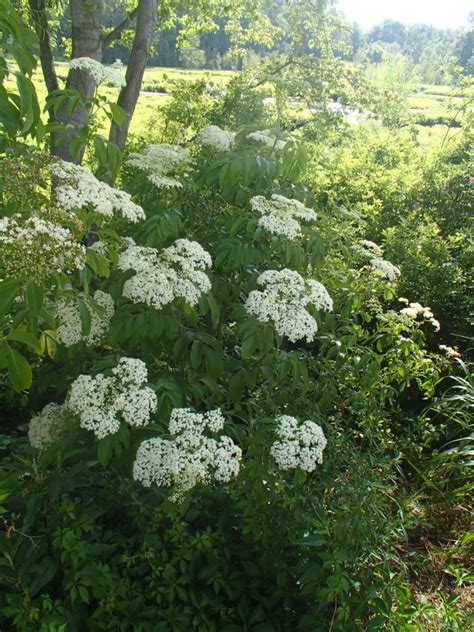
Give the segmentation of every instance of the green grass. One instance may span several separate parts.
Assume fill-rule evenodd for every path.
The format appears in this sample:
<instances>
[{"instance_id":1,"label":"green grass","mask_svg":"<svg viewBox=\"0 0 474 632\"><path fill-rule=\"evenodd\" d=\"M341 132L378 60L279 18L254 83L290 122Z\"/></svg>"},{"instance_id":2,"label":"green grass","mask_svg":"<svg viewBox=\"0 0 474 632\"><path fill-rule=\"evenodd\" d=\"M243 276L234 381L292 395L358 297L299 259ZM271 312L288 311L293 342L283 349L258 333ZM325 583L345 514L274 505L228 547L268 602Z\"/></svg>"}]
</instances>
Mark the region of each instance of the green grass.
<instances>
[{"instance_id":1,"label":"green grass","mask_svg":"<svg viewBox=\"0 0 474 632\"><path fill-rule=\"evenodd\" d=\"M211 84L222 87L237 73L230 71L213 71L160 68L146 68L142 88L142 92L139 97L129 132L133 135L144 135L149 134L151 121L159 115L160 106L167 101L168 97L164 94L157 91L167 87L174 81L184 80L193 81L204 78ZM44 107L47 93L40 66L37 67L32 79L35 85L41 107ZM61 88L65 83L68 71L68 63L59 61L55 65ZM101 86L101 93L112 101L116 101L119 90L113 87ZM100 116L99 120L100 126L99 131L104 134L108 128L106 116ZM13 73L6 82L8 88L15 89L15 80ZM148 90L151 94L145 94Z\"/></svg>"},{"instance_id":2,"label":"green grass","mask_svg":"<svg viewBox=\"0 0 474 632\"><path fill-rule=\"evenodd\" d=\"M437 149L459 133L464 114L473 107L473 94L468 91L456 86L435 86L426 84L412 85L408 100L409 109L417 131L417 139L421 146L432 149Z\"/></svg>"},{"instance_id":3,"label":"green grass","mask_svg":"<svg viewBox=\"0 0 474 632\"><path fill-rule=\"evenodd\" d=\"M460 87L454 86L441 86L425 84L412 84L410 88L408 103L418 134L418 140L422 146L432 147L437 146L457 133L462 118L463 106L468 107L469 94ZM150 135L154 124L159 117L160 107L169 100L166 92L173 81L193 81L204 78L209 83L223 88L237 72L231 71L216 71L192 70L154 67L146 69L142 89L132 121L129 134L136 136ZM46 90L39 66L33 77L41 105L45 102ZM57 73L60 80L65 81L68 70L67 62L58 61L56 65ZM118 89L110 87L102 87L101 92L115 102L118 95ZM103 115L100 119L100 132L107 133L107 119ZM6 84L13 89L14 85L13 74ZM446 124L452 121L452 129ZM473 98L471 93L470 108Z\"/></svg>"},{"instance_id":4,"label":"green grass","mask_svg":"<svg viewBox=\"0 0 474 632\"><path fill-rule=\"evenodd\" d=\"M427 119L445 118L450 119L455 118L459 119L462 110L467 101L467 97L453 96L448 94L444 95L433 94L432 92L412 93L408 97L408 103L412 114L416 117L422 116Z\"/></svg>"}]
</instances>

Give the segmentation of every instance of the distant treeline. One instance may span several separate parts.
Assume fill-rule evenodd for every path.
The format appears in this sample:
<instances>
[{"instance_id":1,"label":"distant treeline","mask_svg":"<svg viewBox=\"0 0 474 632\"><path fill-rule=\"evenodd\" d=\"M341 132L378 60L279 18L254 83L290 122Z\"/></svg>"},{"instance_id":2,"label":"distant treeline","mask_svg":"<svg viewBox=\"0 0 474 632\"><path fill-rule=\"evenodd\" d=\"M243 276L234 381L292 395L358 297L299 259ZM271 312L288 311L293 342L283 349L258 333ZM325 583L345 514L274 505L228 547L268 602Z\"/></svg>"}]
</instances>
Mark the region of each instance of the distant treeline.
<instances>
[{"instance_id":1,"label":"distant treeline","mask_svg":"<svg viewBox=\"0 0 474 632\"><path fill-rule=\"evenodd\" d=\"M387 56L399 55L415 66L422 80L433 83L443 83L440 72L448 65L459 67L464 74L474 74L474 11L466 19L466 29L439 29L427 24L406 26L397 21L387 20L366 32L356 23L338 27L337 20L342 15L333 9L333 28L340 28L340 48L333 53L349 60L371 64L380 64ZM214 31L195 36L184 44L179 42L180 25L164 29L157 33L154 51L150 60L151 66L218 69L240 69L244 66L254 65L261 59L273 52L286 53L289 45L284 36L286 21L285 0L273 0L268 7L267 14L274 25L278 26L283 34L271 49L263 46L247 45L244 54L236 57L231 55L231 44L223 19L216 19ZM126 15L123 0L103 0L103 24L116 25L119 17ZM69 22L66 8L64 16L56 20L56 52L60 55L65 52L62 47L67 35L66 26ZM106 63L119 59L127 64L129 53L128 43L119 41L107 52ZM312 50L308 54L318 54ZM309 32L308 41L312 38Z\"/></svg>"}]
</instances>

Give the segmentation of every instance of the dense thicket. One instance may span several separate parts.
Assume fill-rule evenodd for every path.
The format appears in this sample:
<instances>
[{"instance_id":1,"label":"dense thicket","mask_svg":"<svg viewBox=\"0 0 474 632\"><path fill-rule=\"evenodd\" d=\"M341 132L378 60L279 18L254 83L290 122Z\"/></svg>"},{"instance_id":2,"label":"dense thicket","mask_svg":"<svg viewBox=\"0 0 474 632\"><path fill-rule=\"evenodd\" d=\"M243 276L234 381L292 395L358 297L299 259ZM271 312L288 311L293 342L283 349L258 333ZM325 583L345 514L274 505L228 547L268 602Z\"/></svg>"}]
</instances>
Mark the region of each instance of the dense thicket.
<instances>
[{"instance_id":1,"label":"dense thicket","mask_svg":"<svg viewBox=\"0 0 474 632\"><path fill-rule=\"evenodd\" d=\"M118 122L124 114L106 88L123 85L123 71L94 59L73 59L70 65L93 85L89 96L61 87L53 97L71 118L59 123L42 117L33 78L39 40L7 0L0 0L0 463L0 627L25 632L102 630L227 632L462 630L470 628L469 591L471 422L474 401L469 356L471 241L469 222L474 189L469 160L473 129L469 112L455 137L430 154L397 120L396 111L353 65L333 54L343 36L320 2L301 2L288 37L295 53L236 76L221 90L201 79L177 85L150 123L145 137L131 136L121 152L100 134L101 112ZM49 152L51 133L61 136L77 162L60 160ZM76 128L71 114L80 102L88 123ZM331 109L335 94L355 109ZM373 102L378 108L377 118L363 109Z\"/></svg>"}]
</instances>

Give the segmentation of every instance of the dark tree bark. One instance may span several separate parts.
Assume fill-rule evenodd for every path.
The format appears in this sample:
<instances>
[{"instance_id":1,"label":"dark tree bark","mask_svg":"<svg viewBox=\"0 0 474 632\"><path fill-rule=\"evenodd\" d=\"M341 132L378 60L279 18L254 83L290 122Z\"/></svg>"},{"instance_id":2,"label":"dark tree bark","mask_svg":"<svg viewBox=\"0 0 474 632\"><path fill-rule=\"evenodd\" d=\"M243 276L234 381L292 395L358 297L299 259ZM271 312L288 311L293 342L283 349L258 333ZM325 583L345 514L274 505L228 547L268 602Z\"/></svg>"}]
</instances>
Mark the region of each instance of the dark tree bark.
<instances>
[{"instance_id":1,"label":"dark tree bark","mask_svg":"<svg viewBox=\"0 0 474 632\"><path fill-rule=\"evenodd\" d=\"M40 60L47 90L49 94L59 88L54 62L49 32L49 28L45 4L45 0L29 0L29 4L36 31L39 39L40 49Z\"/></svg>"},{"instance_id":2,"label":"dark tree bark","mask_svg":"<svg viewBox=\"0 0 474 632\"><path fill-rule=\"evenodd\" d=\"M130 124L137 102L149 53L150 46L156 22L156 0L139 0L137 8L135 35L126 74L126 84L121 90L117 103L124 109L126 116L125 122L120 126L114 123L111 124L109 141L114 143L120 148L124 147Z\"/></svg>"}]
</instances>

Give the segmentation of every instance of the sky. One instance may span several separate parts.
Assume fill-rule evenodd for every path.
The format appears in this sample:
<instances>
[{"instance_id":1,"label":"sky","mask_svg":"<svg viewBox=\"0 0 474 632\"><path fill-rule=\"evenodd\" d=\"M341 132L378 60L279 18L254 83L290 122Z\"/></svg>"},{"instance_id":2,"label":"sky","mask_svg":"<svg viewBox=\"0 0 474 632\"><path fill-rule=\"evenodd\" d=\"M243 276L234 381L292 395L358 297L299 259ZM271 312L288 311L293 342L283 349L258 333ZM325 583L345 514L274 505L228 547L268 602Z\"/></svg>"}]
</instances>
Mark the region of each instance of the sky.
<instances>
[{"instance_id":1,"label":"sky","mask_svg":"<svg viewBox=\"0 0 474 632\"><path fill-rule=\"evenodd\" d=\"M439 28L456 28L468 26L468 13L474 10L474 0L345 0L337 0L336 7L345 13L346 19L350 22L357 22L366 30L374 25L388 19L398 21L406 25L418 23L430 24Z\"/></svg>"}]
</instances>

